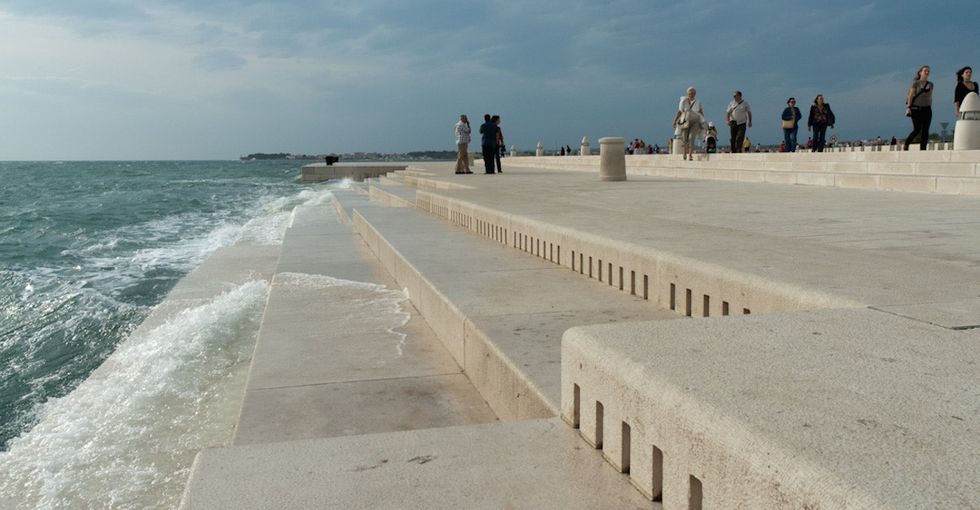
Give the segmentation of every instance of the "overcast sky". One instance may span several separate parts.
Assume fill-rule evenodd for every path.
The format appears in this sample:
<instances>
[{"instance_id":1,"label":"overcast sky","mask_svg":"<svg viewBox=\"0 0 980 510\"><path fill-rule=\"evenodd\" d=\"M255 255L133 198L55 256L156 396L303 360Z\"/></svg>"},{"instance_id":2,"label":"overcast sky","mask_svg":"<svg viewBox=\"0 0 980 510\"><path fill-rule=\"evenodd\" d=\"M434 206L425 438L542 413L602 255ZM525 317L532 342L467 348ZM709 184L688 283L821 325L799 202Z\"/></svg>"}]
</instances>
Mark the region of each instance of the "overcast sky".
<instances>
[{"instance_id":1,"label":"overcast sky","mask_svg":"<svg viewBox=\"0 0 980 510\"><path fill-rule=\"evenodd\" d=\"M916 1L732 2L636 0L608 1L466 1L166 0L0 0L0 160L41 159L227 159L251 152L308 153L453 149L452 126L460 112L477 122L485 112L501 114L507 143L530 150L535 143L576 145L582 137L620 136L664 144L679 97L690 84L697 87L709 120L721 123L733 89L742 89L755 114L754 141L777 143L781 138L779 114L788 96L796 96L804 110L822 92L837 114L837 132L843 139L902 136L912 129L904 114L904 95L918 65L931 64L935 86L933 130L953 118L954 71L964 65L980 65L980 4L976 0Z\"/></svg>"}]
</instances>

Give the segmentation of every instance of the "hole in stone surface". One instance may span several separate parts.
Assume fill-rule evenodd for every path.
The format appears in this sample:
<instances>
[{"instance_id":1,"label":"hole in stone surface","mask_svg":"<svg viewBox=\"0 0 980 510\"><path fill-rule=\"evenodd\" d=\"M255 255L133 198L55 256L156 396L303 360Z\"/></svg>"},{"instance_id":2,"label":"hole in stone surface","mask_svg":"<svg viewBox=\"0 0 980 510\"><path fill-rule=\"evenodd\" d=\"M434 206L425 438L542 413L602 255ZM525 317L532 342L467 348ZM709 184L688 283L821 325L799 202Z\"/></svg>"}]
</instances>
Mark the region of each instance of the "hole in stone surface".
<instances>
[{"instance_id":1,"label":"hole in stone surface","mask_svg":"<svg viewBox=\"0 0 980 510\"><path fill-rule=\"evenodd\" d=\"M688 478L690 479L689 488L689 502L688 506L689 510L702 510L703 490L701 480L692 475Z\"/></svg>"},{"instance_id":2,"label":"hole in stone surface","mask_svg":"<svg viewBox=\"0 0 980 510\"><path fill-rule=\"evenodd\" d=\"M624 420L621 427L621 466L621 473L630 473L631 436L631 426Z\"/></svg>"},{"instance_id":3,"label":"hole in stone surface","mask_svg":"<svg viewBox=\"0 0 980 510\"><path fill-rule=\"evenodd\" d=\"M685 312L686 316L691 317L692 315L692 289L686 289L685 302Z\"/></svg>"},{"instance_id":4,"label":"hole in stone surface","mask_svg":"<svg viewBox=\"0 0 980 510\"><path fill-rule=\"evenodd\" d=\"M574 272L576 269L576 265L575 267L576 262L575 257L576 253L573 249L572 251L572 257L571 264L571 268Z\"/></svg>"},{"instance_id":5,"label":"hole in stone surface","mask_svg":"<svg viewBox=\"0 0 980 510\"><path fill-rule=\"evenodd\" d=\"M632 295L636 295L636 274L634 270L631 270L630 290L630 294Z\"/></svg>"},{"instance_id":6,"label":"hole in stone surface","mask_svg":"<svg viewBox=\"0 0 980 510\"><path fill-rule=\"evenodd\" d=\"M603 439L603 418L604 410L603 405L600 401L596 401L596 406L595 417L596 421L595 426L595 447L598 449L602 449Z\"/></svg>"},{"instance_id":7,"label":"hole in stone surface","mask_svg":"<svg viewBox=\"0 0 980 510\"><path fill-rule=\"evenodd\" d=\"M706 294L704 295L703 296L703 304L702 313L703 317L709 317L710 313L709 311L710 309L710 296Z\"/></svg>"},{"instance_id":8,"label":"hole in stone surface","mask_svg":"<svg viewBox=\"0 0 980 510\"><path fill-rule=\"evenodd\" d=\"M652 448L652 496L654 501L658 501L662 499L663 483L663 453L655 444Z\"/></svg>"},{"instance_id":9,"label":"hole in stone surface","mask_svg":"<svg viewBox=\"0 0 980 510\"><path fill-rule=\"evenodd\" d=\"M613 284L613 267L612 263L608 263L608 268L607 275L608 285L612 286Z\"/></svg>"},{"instance_id":10,"label":"hole in stone surface","mask_svg":"<svg viewBox=\"0 0 980 510\"><path fill-rule=\"evenodd\" d=\"M559 265L561 265L561 247L559 244L557 247L557 259L556 263Z\"/></svg>"},{"instance_id":11,"label":"hole in stone surface","mask_svg":"<svg viewBox=\"0 0 980 510\"><path fill-rule=\"evenodd\" d=\"M603 280L603 267L604 265L602 259L598 259L598 281L602 282Z\"/></svg>"},{"instance_id":12,"label":"hole in stone surface","mask_svg":"<svg viewBox=\"0 0 980 510\"><path fill-rule=\"evenodd\" d=\"M669 307L670 310L676 310L676 287L674 283L670 284Z\"/></svg>"},{"instance_id":13,"label":"hole in stone surface","mask_svg":"<svg viewBox=\"0 0 980 510\"><path fill-rule=\"evenodd\" d=\"M643 298L644 300L648 300L648 275L643 275Z\"/></svg>"},{"instance_id":14,"label":"hole in stone surface","mask_svg":"<svg viewBox=\"0 0 980 510\"><path fill-rule=\"evenodd\" d=\"M573 403L572 426L575 428L579 428L580 424L580 388L577 384L573 384Z\"/></svg>"},{"instance_id":15,"label":"hole in stone surface","mask_svg":"<svg viewBox=\"0 0 980 510\"><path fill-rule=\"evenodd\" d=\"M751 313L750 309L746 308L743 308L743 314L746 315L751 314Z\"/></svg>"},{"instance_id":16,"label":"hole in stone surface","mask_svg":"<svg viewBox=\"0 0 980 510\"><path fill-rule=\"evenodd\" d=\"M619 268L619 290L624 290L624 269L621 265Z\"/></svg>"},{"instance_id":17,"label":"hole in stone surface","mask_svg":"<svg viewBox=\"0 0 980 510\"><path fill-rule=\"evenodd\" d=\"M722 315L724 316L728 316L729 314L729 304L727 301L723 301L722 304Z\"/></svg>"}]
</instances>

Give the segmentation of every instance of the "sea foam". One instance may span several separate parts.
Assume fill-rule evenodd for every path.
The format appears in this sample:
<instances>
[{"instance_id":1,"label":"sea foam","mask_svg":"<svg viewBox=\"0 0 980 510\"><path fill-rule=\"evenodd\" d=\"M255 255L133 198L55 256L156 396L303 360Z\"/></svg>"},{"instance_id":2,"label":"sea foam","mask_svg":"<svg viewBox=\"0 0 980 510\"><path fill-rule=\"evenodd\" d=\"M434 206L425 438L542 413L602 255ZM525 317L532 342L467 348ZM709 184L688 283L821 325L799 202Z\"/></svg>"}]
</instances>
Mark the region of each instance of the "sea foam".
<instances>
[{"instance_id":1,"label":"sea foam","mask_svg":"<svg viewBox=\"0 0 980 510\"><path fill-rule=\"evenodd\" d=\"M154 327L139 328L87 379L67 396L47 402L40 410L40 421L31 431L12 441L8 452L0 454L0 502L15 500L20 508L175 508L194 456L202 448L229 443L237 416L240 397L269 285L261 281L251 281L204 304L174 313Z\"/></svg>"}]
</instances>

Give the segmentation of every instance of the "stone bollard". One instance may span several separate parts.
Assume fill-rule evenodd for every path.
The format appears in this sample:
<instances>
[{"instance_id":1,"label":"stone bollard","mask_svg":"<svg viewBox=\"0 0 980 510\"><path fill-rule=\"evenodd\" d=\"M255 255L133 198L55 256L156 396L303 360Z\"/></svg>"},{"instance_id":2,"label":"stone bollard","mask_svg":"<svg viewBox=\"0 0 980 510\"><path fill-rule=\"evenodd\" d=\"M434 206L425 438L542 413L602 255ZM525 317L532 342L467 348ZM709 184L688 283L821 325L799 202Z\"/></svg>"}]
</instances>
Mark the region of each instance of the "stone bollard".
<instances>
[{"instance_id":1,"label":"stone bollard","mask_svg":"<svg viewBox=\"0 0 980 510\"><path fill-rule=\"evenodd\" d=\"M513 145L512 144L510 153L511 157L516 157L518 156L518 152L516 146L517 145Z\"/></svg>"},{"instance_id":2,"label":"stone bollard","mask_svg":"<svg viewBox=\"0 0 980 510\"><path fill-rule=\"evenodd\" d=\"M590 144L587 136L583 136L582 141L581 139L580 154L582 156L591 156L591 151Z\"/></svg>"},{"instance_id":3,"label":"stone bollard","mask_svg":"<svg viewBox=\"0 0 980 510\"><path fill-rule=\"evenodd\" d=\"M538 157L544 156L544 147L541 141L538 141L536 147L535 156Z\"/></svg>"},{"instance_id":4,"label":"stone bollard","mask_svg":"<svg viewBox=\"0 0 980 510\"><path fill-rule=\"evenodd\" d=\"M600 149L600 181L626 181L625 153L625 142L624 138L618 137L605 137L599 139Z\"/></svg>"}]
</instances>

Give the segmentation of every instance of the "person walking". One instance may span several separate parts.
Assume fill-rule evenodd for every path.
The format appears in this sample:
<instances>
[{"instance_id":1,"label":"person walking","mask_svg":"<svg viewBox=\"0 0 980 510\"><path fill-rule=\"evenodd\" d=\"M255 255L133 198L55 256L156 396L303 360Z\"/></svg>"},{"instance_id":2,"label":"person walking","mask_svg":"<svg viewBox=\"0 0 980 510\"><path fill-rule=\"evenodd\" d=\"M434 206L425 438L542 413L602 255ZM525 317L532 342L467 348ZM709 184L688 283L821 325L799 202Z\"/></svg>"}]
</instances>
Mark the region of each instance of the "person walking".
<instances>
[{"instance_id":1,"label":"person walking","mask_svg":"<svg viewBox=\"0 0 980 510\"><path fill-rule=\"evenodd\" d=\"M931 105L934 86L932 82L928 80L930 72L929 66L921 66L908 90L906 115L911 118L913 125L913 130L906 138L903 150L908 150L911 140L918 134L920 150L926 150L932 116Z\"/></svg>"},{"instance_id":2,"label":"person walking","mask_svg":"<svg viewBox=\"0 0 980 510\"><path fill-rule=\"evenodd\" d=\"M501 122L500 115L493 115L491 119L497 127L496 142L496 149L494 155L495 166L498 173L502 173L501 158L505 151L505 145L502 133L502 131L499 126Z\"/></svg>"},{"instance_id":3,"label":"person walking","mask_svg":"<svg viewBox=\"0 0 980 510\"><path fill-rule=\"evenodd\" d=\"M700 101L696 99L696 89L693 87L688 87L686 96L682 96L676 113L671 126L679 130L679 134L683 145L683 160L693 160L693 152L694 142L697 138L700 132L703 118L703 109Z\"/></svg>"},{"instance_id":4,"label":"person walking","mask_svg":"<svg viewBox=\"0 0 980 510\"><path fill-rule=\"evenodd\" d=\"M455 170L455 174L472 174L469 166L468 145L471 140L471 129L468 118L465 114L462 114L454 129L457 148L457 158Z\"/></svg>"},{"instance_id":5,"label":"person walking","mask_svg":"<svg viewBox=\"0 0 980 510\"><path fill-rule=\"evenodd\" d=\"M957 79L957 84L954 93L954 104L956 117L959 118L961 104L965 97L970 93L980 93L977 82L972 81L972 68L967 66L962 68L956 73Z\"/></svg>"},{"instance_id":6,"label":"person walking","mask_svg":"<svg viewBox=\"0 0 980 510\"><path fill-rule=\"evenodd\" d=\"M817 152L822 152L826 145L826 131L828 127L834 128L836 120L829 104L825 102L823 95L817 95L809 112L807 129L813 131L812 142L813 149Z\"/></svg>"},{"instance_id":7,"label":"person walking","mask_svg":"<svg viewBox=\"0 0 980 510\"><path fill-rule=\"evenodd\" d=\"M498 128L491 118L491 114L484 114L484 121L479 130L481 136L482 148L482 152L486 174L491 174L495 173L494 169L495 165L496 140Z\"/></svg>"},{"instance_id":8,"label":"person walking","mask_svg":"<svg viewBox=\"0 0 980 510\"><path fill-rule=\"evenodd\" d=\"M741 91L734 91L733 100L728 106L726 113L726 118L731 130L730 144L732 153L738 153L742 151L747 129L752 127L752 114L750 106L747 101L744 101Z\"/></svg>"},{"instance_id":9,"label":"person walking","mask_svg":"<svg viewBox=\"0 0 980 510\"><path fill-rule=\"evenodd\" d=\"M795 98L790 97L787 102L787 106L783 111L781 118L784 135L784 142L785 152L795 152L797 147L797 137L799 120L803 117L797 106Z\"/></svg>"}]
</instances>

